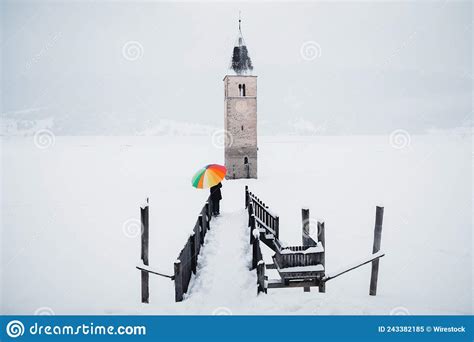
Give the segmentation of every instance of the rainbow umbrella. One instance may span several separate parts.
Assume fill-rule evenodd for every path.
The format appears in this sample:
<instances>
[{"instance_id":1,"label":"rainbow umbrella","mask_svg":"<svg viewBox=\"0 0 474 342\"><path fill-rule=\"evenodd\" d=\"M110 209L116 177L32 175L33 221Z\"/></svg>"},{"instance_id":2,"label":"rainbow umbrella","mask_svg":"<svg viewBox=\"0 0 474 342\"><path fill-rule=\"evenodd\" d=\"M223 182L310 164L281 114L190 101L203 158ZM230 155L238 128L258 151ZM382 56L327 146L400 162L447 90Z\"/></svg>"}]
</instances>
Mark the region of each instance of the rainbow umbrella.
<instances>
[{"instance_id":1,"label":"rainbow umbrella","mask_svg":"<svg viewBox=\"0 0 474 342\"><path fill-rule=\"evenodd\" d=\"M223 180L226 174L226 170L225 166L220 165L216 164L209 164L201 169L193 176L192 180L192 184L195 188L202 189L206 189L218 184Z\"/></svg>"}]
</instances>

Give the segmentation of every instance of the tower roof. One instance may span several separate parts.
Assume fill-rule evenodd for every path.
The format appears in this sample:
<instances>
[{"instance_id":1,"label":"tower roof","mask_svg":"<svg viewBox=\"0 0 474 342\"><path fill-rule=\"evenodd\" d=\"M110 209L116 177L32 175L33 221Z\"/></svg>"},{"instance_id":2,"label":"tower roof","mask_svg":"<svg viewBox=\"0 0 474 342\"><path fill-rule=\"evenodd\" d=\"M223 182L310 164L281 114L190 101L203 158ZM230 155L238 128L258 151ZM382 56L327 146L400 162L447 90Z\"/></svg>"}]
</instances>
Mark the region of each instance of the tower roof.
<instances>
[{"instance_id":1,"label":"tower roof","mask_svg":"<svg viewBox=\"0 0 474 342\"><path fill-rule=\"evenodd\" d=\"M241 27L241 20L239 14L239 30L238 35L236 41L234 45L230 68L237 74L240 75L249 73L253 70L253 66L249 55L247 47L242 34Z\"/></svg>"}]
</instances>

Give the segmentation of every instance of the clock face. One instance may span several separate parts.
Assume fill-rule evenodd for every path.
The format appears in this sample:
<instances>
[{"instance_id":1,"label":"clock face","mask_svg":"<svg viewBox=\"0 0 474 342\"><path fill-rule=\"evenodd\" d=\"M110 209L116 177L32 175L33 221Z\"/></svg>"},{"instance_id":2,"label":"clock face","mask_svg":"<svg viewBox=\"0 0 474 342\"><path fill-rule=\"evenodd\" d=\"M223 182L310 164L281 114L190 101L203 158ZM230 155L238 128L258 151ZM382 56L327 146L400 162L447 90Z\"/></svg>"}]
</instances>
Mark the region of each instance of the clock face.
<instances>
[{"instance_id":1,"label":"clock face","mask_svg":"<svg viewBox=\"0 0 474 342\"><path fill-rule=\"evenodd\" d=\"M247 110L248 106L246 101L242 100L238 100L235 105L235 108L238 113L245 113Z\"/></svg>"}]
</instances>

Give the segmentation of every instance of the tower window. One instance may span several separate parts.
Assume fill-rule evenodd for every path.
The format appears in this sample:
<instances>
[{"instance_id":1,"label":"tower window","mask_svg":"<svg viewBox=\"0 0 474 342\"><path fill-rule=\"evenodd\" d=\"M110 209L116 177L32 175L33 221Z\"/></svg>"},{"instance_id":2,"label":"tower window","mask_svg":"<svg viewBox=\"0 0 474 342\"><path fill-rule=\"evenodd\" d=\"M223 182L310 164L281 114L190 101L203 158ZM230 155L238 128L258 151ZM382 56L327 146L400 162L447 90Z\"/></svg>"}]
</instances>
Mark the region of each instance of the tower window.
<instances>
[{"instance_id":1,"label":"tower window","mask_svg":"<svg viewBox=\"0 0 474 342\"><path fill-rule=\"evenodd\" d=\"M246 157L248 156L244 157L244 164L248 164L248 157Z\"/></svg>"},{"instance_id":2,"label":"tower window","mask_svg":"<svg viewBox=\"0 0 474 342\"><path fill-rule=\"evenodd\" d=\"M243 132L244 127L242 124L241 129Z\"/></svg>"},{"instance_id":3,"label":"tower window","mask_svg":"<svg viewBox=\"0 0 474 342\"><path fill-rule=\"evenodd\" d=\"M239 91L239 96L246 96L246 89L245 84L240 84L238 85Z\"/></svg>"}]
</instances>

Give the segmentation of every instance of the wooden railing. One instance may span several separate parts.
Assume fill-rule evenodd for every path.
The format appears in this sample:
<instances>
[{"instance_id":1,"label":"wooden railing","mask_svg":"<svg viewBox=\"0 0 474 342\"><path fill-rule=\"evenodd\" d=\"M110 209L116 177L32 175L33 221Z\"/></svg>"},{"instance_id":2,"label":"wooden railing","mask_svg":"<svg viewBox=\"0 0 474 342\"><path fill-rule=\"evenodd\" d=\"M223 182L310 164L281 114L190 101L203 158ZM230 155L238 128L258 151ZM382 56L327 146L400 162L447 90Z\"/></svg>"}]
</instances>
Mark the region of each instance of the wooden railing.
<instances>
[{"instance_id":1,"label":"wooden railing","mask_svg":"<svg viewBox=\"0 0 474 342\"><path fill-rule=\"evenodd\" d=\"M302 240L303 244L300 246L284 246L279 239L279 218L277 214L272 213L268 206L254 194L248 190L247 185L245 188L245 203L248 210L249 218L250 242L252 245L252 269L257 268L258 285L263 284L264 288L259 292L266 291L268 284L265 279L265 265L261 254L260 241L263 242L275 252L273 259L273 264L266 265L269 268L277 269L281 277L281 284L272 284L272 287L289 285L289 280L299 280L311 285L320 285L320 292L324 291L324 285L320 281L325 276L324 222L318 222L318 235L321 241L315 241L310 235L309 230L309 210L303 208L303 223ZM261 270L256 266L262 265Z\"/></svg>"},{"instance_id":2,"label":"wooden railing","mask_svg":"<svg viewBox=\"0 0 474 342\"><path fill-rule=\"evenodd\" d=\"M263 240L271 249L274 243L267 243L266 239L279 239L279 216L271 212L268 206L256 196L256 195L249 191L247 185L245 188L245 204L247 209L250 204L253 204L253 209L255 216L255 223L260 232L264 232Z\"/></svg>"},{"instance_id":3,"label":"wooden railing","mask_svg":"<svg viewBox=\"0 0 474 342\"><path fill-rule=\"evenodd\" d=\"M205 236L210 227L210 222L212 218L212 202L210 196L203 207L193 229L193 233L189 236L188 240L183 248L174 264L175 299L176 302L182 301L185 293L187 292L191 278L191 275L196 273L196 270L199 253L204 242Z\"/></svg>"},{"instance_id":4,"label":"wooden railing","mask_svg":"<svg viewBox=\"0 0 474 342\"><path fill-rule=\"evenodd\" d=\"M333 274L326 274L325 261L325 223L319 220L315 221L310 220L309 208L302 208L302 245L294 246L284 246L279 239L279 219L277 215L273 214L267 206L245 186L245 205L248 210L249 220L250 242L252 246L252 269L257 269L258 292L266 292L268 288L303 287L305 292L309 292L311 286L317 286L320 292L326 292L326 282L348 272L356 269L368 263L372 263L372 269L370 287L370 295L376 296L379 261L385 254L380 250L384 207L376 207L376 215L374 235L374 241L372 255ZM260 240L275 251L272 263L265 265L260 246ZM265 275L265 267L269 269L277 269L281 279L268 279ZM310 222L317 223L317 231L311 234ZM315 241L314 236L317 236Z\"/></svg>"},{"instance_id":5,"label":"wooden railing","mask_svg":"<svg viewBox=\"0 0 474 342\"><path fill-rule=\"evenodd\" d=\"M302 209L302 216L303 221L302 232L302 241L303 245L281 247L275 257L275 261L279 266L280 268L295 267L300 267L316 265L321 265L324 271L325 261L325 235L324 222L317 222L317 234L319 241L315 241L310 234L310 226L309 209Z\"/></svg>"},{"instance_id":6,"label":"wooden railing","mask_svg":"<svg viewBox=\"0 0 474 342\"><path fill-rule=\"evenodd\" d=\"M321 264L324 248L320 247L300 246L295 246L293 247L285 247L281 249L279 253L276 253L275 257L276 261L281 268L307 266Z\"/></svg>"},{"instance_id":7,"label":"wooden railing","mask_svg":"<svg viewBox=\"0 0 474 342\"><path fill-rule=\"evenodd\" d=\"M257 294L261 292L267 292L266 288L265 279L265 264L261 250L260 241L260 232L256 225L256 216L254 212L254 205L251 201L247 207L249 216L249 227L250 243L252 246L252 256L251 269L256 269L257 275Z\"/></svg>"}]
</instances>

